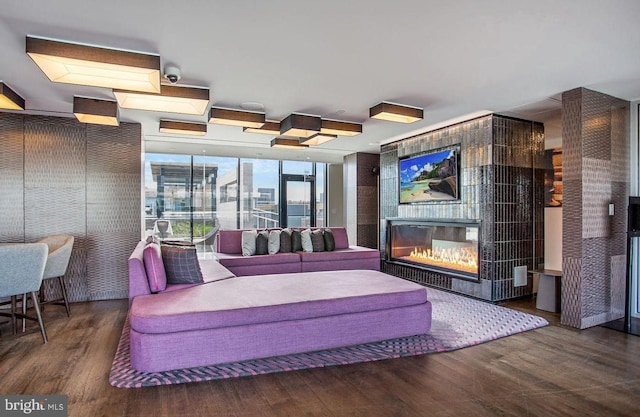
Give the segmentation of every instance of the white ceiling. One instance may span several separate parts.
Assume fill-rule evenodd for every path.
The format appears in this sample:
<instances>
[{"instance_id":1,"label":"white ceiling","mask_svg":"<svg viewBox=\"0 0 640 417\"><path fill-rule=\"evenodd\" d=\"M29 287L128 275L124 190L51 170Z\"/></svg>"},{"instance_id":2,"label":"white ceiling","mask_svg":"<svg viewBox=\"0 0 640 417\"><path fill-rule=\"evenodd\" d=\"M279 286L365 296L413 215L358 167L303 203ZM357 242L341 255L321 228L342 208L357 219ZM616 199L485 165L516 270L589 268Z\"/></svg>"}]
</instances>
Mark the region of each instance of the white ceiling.
<instances>
[{"instance_id":1,"label":"white ceiling","mask_svg":"<svg viewBox=\"0 0 640 417\"><path fill-rule=\"evenodd\" d=\"M363 134L352 138L343 137L311 150L285 152L268 148L272 136L243 133L242 129L211 124L206 138L198 140L172 137L157 132L160 117L206 122L207 116L180 116L122 109L121 120L142 123L146 150L273 158L308 159L340 163L344 155L354 152L378 152L380 144L478 112L495 111L557 124L560 92L582 86L629 100L640 99L640 0L516 0L397 0L393 1L345 0L198 1L138 0L89 1L85 0L3 0L0 12L0 78L27 99L28 112L71 116L73 96L113 97L109 89L51 83L24 52L26 34L160 54L163 67L171 63L182 69L180 84L209 86L213 104L236 108L247 102L263 103L268 119L279 120L296 111L363 123ZM425 108L425 120L408 125L369 119L368 109L384 99Z\"/></svg>"}]
</instances>

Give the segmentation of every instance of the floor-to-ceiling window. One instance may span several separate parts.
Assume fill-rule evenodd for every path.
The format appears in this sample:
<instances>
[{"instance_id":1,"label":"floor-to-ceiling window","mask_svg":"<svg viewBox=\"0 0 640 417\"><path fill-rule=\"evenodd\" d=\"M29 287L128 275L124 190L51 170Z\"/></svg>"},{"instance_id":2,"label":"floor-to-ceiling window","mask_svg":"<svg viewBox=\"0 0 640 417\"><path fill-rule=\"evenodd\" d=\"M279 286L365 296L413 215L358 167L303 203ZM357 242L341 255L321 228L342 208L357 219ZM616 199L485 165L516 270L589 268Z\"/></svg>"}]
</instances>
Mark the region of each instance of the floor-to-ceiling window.
<instances>
[{"instance_id":1,"label":"floor-to-ceiling window","mask_svg":"<svg viewBox=\"0 0 640 417\"><path fill-rule=\"evenodd\" d=\"M279 169L280 162L276 160L252 159L240 159L240 167L241 189L242 189L239 213L240 213L240 228L244 229L253 228L262 228L279 227L280 221L278 206L279 190Z\"/></svg>"},{"instance_id":2,"label":"floor-to-ceiling window","mask_svg":"<svg viewBox=\"0 0 640 417\"><path fill-rule=\"evenodd\" d=\"M326 189L326 165L321 163L290 161L283 161L282 164L280 204L281 226L292 227L319 227L325 224L325 213L324 209Z\"/></svg>"},{"instance_id":3,"label":"floor-to-ceiling window","mask_svg":"<svg viewBox=\"0 0 640 417\"><path fill-rule=\"evenodd\" d=\"M145 216L145 229L148 234L155 234L162 238L191 239L191 230L192 194L191 190L192 176L192 157L181 155L163 155L147 154L145 165L145 200L144 204Z\"/></svg>"},{"instance_id":4,"label":"floor-to-ceiling window","mask_svg":"<svg viewBox=\"0 0 640 417\"><path fill-rule=\"evenodd\" d=\"M322 163L221 157L202 155L149 154L145 154L145 235L153 234L164 239L176 239L195 242L206 248L215 232L220 229L323 226L325 222L326 164Z\"/></svg>"},{"instance_id":5,"label":"floor-to-ceiling window","mask_svg":"<svg viewBox=\"0 0 640 417\"><path fill-rule=\"evenodd\" d=\"M325 211L326 201L326 195L327 191L326 186L326 164L316 163L315 166L315 171L316 193L315 197L316 201L315 205L316 215L316 227L324 227L326 223L326 215Z\"/></svg>"}]
</instances>

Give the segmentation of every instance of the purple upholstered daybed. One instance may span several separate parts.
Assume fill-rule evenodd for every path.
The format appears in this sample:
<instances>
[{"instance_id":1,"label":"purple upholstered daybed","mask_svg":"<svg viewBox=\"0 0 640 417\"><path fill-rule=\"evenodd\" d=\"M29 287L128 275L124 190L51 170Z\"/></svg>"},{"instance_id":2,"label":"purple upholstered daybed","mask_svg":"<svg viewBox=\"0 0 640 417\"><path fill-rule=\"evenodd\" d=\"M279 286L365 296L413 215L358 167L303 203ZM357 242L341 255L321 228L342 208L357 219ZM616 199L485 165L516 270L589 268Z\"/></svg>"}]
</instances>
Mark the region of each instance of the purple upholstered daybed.
<instances>
[{"instance_id":1,"label":"purple upholstered daybed","mask_svg":"<svg viewBox=\"0 0 640 417\"><path fill-rule=\"evenodd\" d=\"M131 365L139 371L154 372L224 363L359 344L425 333L431 328L431 305L427 298L426 287L372 270L347 270L276 274L235 277L221 265L208 265L202 268L206 283L179 288L169 288L162 293L150 294L149 287L140 289L146 280L144 262L141 252L142 241L129 258L130 288L135 289L137 296L130 297L131 351Z\"/></svg>"}]
</instances>

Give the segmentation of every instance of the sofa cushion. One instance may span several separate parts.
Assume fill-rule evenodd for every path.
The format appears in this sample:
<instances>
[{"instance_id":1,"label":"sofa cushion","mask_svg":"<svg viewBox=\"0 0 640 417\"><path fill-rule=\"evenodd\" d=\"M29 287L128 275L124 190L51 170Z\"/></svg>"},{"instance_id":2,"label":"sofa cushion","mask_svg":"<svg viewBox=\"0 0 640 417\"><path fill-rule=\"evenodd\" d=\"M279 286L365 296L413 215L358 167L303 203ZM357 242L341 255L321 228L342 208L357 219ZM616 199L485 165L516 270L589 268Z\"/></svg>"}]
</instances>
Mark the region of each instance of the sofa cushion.
<instances>
[{"instance_id":1,"label":"sofa cushion","mask_svg":"<svg viewBox=\"0 0 640 417\"><path fill-rule=\"evenodd\" d=\"M296 253L280 253L273 255L256 255L249 257L245 257L238 255L218 254L218 259L220 263L226 267L231 268L239 266L275 265L289 263L300 263L300 256Z\"/></svg>"},{"instance_id":2,"label":"sofa cushion","mask_svg":"<svg viewBox=\"0 0 640 417\"><path fill-rule=\"evenodd\" d=\"M286 228L281 230L280 237L280 247L279 252L283 253L287 253L292 252L292 230L288 228Z\"/></svg>"},{"instance_id":3,"label":"sofa cushion","mask_svg":"<svg viewBox=\"0 0 640 417\"><path fill-rule=\"evenodd\" d=\"M236 229L234 230L219 230L217 237L217 252L221 253L232 254L242 254L242 234L243 230Z\"/></svg>"},{"instance_id":4,"label":"sofa cushion","mask_svg":"<svg viewBox=\"0 0 640 417\"><path fill-rule=\"evenodd\" d=\"M324 252L325 250L324 236L322 235L324 234L322 229L316 229L311 232L311 240L313 252Z\"/></svg>"},{"instance_id":5,"label":"sofa cushion","mask_svg":"<svg viewBox=\"0 0 640 417\"><path fill-rule=\"evenodd\" d=\"M309 253L303 252L299 253L302 262L338 261L346 260L374 258L378 259L380 257L380 253L374 249L357 247L353 247L348 249L337 250L330 252L315 252Z\"/></svg>"},{"instance_id":6,"label":"sofa cushion","mask_svg":"<svg viewBox=\"0 0 640 417\"><path fill-rule=\"evenodd\" d=\"M203 283L203 278L199 263L197 256L196 248L187 246L161 245L162 258L166 273L167 280L167 284L186 284Z\"/></svg>"},{"instance_id":7,"label":"sofa cushion","mask_svg":"<svg viewBox=\"0 0 640 417\"><path fill-rule=\"evenodd\" d=\"M292 244L291 252L298 252L303 250L301 236L301 231L299 230L292 230L291 235L291 246Z\"/></svg>"},{"instance_id":8,"label":"sofa cushion","mask_svg":"<svg viewBox=\"0 0 640 417\"><path fill-rule=\"evenodd\" d=\"M241 238L242 256L250 256L254 255L256 251L256 247L257 231L255 230L246 230L242 232Z\"/></svg>"},{"instance_id":9,"label":"sofa cushion","mask_svg":"<svg viewBox=\"0 0 640 417\"><path fill-rule=\"evenodd\" d=\"M134 331L145 333L166 333L286 321L390 309L427 303L427 289L423 286L375 271L351 270L338 273L332 271L239 277L187 288L181 291L136 297L130 310L131 326Z\"/></svg>"},{"instance_id":10,"label":"sofa cushion","mask_svg":"<svg viewBox=\"0 0 640 417\"><path fill-rule=\"evenodd\" d=\"M311 239L311 230L309 229L305 229L300 232L301 238L302 251L307 252L313 252L313 247Z\"/></svg>"},{"instance_id":11,"label":"sofa cushion","mask_svg":"<svg viewBox=\"0 0 640 417\"><path fill-rule=\"evenodd\" d=\"M152 293L160 292L166 290L167 278L162 258L160 245L156 243L150 243L145 246L143 253L144 266L148 281L149 287Z\"/></svg>"},{"instance_id":12,"label":"sofa cushion","mask_svg":"<svg viewBox=\"0 0 640 417\"><path fill-rule=\"evenodd\" d=\"M199 259L200 266L203 277L203 283L215 282L220 280L234 278L236 274L234 274L216 260L214 259ZM166 291L168 292L191 287L197 285L201 285L202 283L190 284L177 284L167 285Z\"/></svg>"},{"instance_id":13,"label":"sofa cushion","mask_svg":"<svg viewBox=\"0 0 640 417\"><path fill-rule=\"evenodd\" d=\"M323 237L326 251L334 251L335 249L335 240L332 232L331 229L324 229Z\"/></svg>"},{"instance_id":14,"label":"sofa cushion","mask_svg":"<svg viewBox=\"0 0 640 417\"><path fill-rule=\"evenodd\" d=\"M280 248L280 242L281 230L271 230L270 232L269 230L268 245L268 254L273 255L279 252Z\"/></svg>"},{"instance_id":15,"label":"sofa cushion","mask_svg":"<svg viewBox=\"0 0 640 417\"><path fill-rule=\"evenodd\" d=\"M269 232L266 230L264 230L257 233L255 255L264 255L268 254L268 236Z\"/></svg>"},{"instance_id":16,"label":"sofa cushion","mask_svg":"<svg viewBox=\"0 0 640 417\"><path fill-rule=\"evenodd\" d=\"M347 232L345 228L341 227L331 228L333 235L335 243L335 249L349 249L349 242Z\"/></svg>"}]
</instances>

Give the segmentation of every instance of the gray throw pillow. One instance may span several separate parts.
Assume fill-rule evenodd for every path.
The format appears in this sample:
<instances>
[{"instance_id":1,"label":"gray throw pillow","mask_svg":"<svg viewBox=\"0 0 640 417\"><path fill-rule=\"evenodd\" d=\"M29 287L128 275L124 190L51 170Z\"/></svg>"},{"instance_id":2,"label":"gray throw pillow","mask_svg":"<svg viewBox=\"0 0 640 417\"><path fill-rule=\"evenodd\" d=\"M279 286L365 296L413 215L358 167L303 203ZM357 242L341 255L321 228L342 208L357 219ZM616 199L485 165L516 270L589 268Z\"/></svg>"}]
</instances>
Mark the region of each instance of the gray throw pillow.
<instances>
[{"instance_id":1,"label":"gray throw pillow","mask_svg":"<svg viewBox=\"0 0 640 417\"><path fill-rule=\"evenodd\" d=\"M335 249L335 240L332 232L331 229L324 229L323 238L324 238L325 250L328 251L334 251Z\"/></svg>"},{"instance_id":2,"label":"gray throw pillow","mask_svg":"<svg viewBox=\"0 0 640 417\"><path fill-rule=\"evenodd\" d=\"M279 252L283 253L287 253L292 252L292 230L288 228L286 228L281 231L280 236L280 247Z\"/></svg>"},{"instance_id":3,"label":"gray throw pillow","mask_svg":"<svg viewBox=\"0 0 640 417\"><path fill-rule=\"evenodd\" d=\"M260 231L257 235L256 240L256 244L255 255L264 255L268 254L268 231L264 230L265 231Z\"/></svg>"},{"instance_id":4,"label":"gray throw pillow","mask_svg":"<svg viewBox=\"0 0 640 417\"><path fill-rule=\"evenodd\" d=\"M161 245L161 251L163 263L165 269L167 284L186 284L203 283L203 278L195 247L191 246L165 245Z\"/></svg>"},{"instance_id":5,"label":"gray throw pillow","mask_svg":"<svg viewBox=\"0 0 640 417\"><path fill-rule=\"evenodd\" d=\"M291 239L291 252L295 252L302 251L303 247L302 249L301 232L298 230L292 230Z\"/></svg>"},{"instance_id":6,"label":"gray throw pillow","mask_svg":"<svg viewBox=\"0 0 640 417\"><path fill-rule=\"evenodd\" d=\"M313 251L314 252L321 252L325 251L325 244L322 229L318 229L311 232L311 240Z\"/></svg>"}]
</instances>

